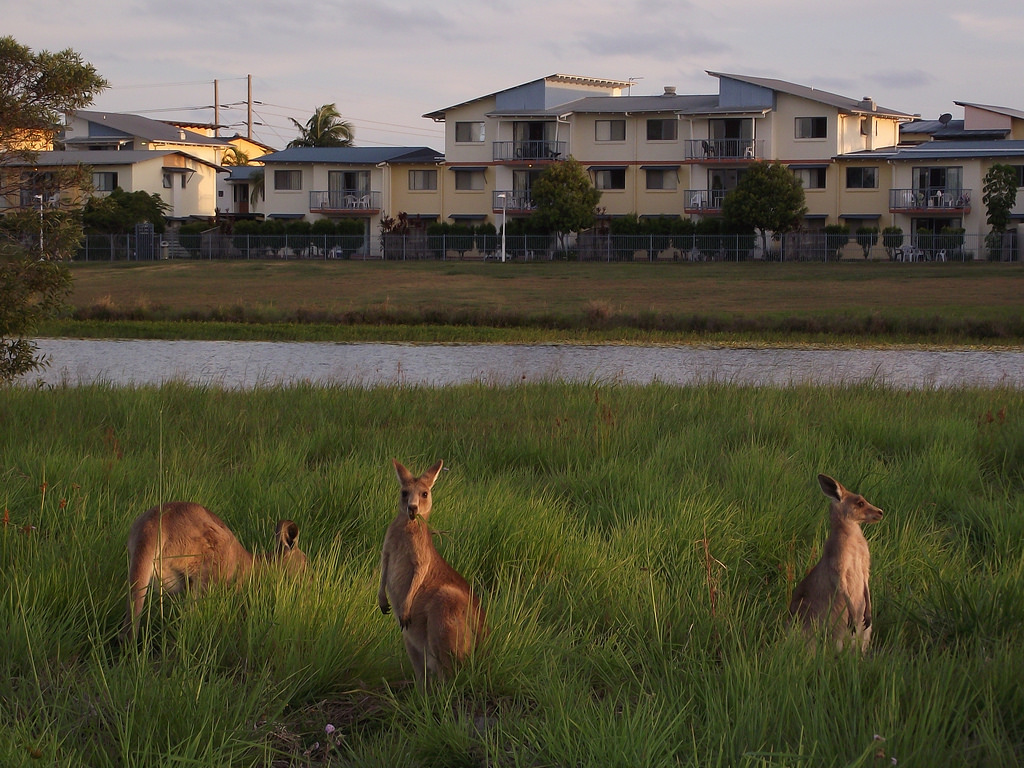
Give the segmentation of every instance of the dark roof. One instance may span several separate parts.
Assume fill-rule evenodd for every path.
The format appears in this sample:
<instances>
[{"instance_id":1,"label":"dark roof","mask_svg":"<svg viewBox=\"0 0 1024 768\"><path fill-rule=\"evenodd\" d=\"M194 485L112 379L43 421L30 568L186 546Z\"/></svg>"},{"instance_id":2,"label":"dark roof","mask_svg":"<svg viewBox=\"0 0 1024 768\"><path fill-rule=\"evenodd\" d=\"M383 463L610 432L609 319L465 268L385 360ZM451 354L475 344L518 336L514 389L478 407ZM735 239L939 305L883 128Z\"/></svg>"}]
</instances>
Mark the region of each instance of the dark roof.
<instances>
[{"instance_id":1,"label":"dark roof","mask_svg":"<svg viewBox=\"0 0 1024 768\"><path fill-rule=\"evenodd\" d=\"M268 163L312 163L342 165L374 165L382 163L438 163L443 161L444 157L442 153L427 147L294 147L258 157L259 162Z\"/></svg>"},{"instance_id":2,"label":"dark roof","mask_svg":"<svg viewBox=\"0 0 1024 768\"><path fill-rule=\"evenodd\" d=\"M885 148L844 154L839 156L844 159L878 159L898 161L907 161L964 158L1024 158L1024 140L965 140L963 141L930 141L919 144Z\"/></svg>"},{"instance_id":3,"label":"dark roof","mask_svg":"<svg viewBox=\"0 0 1024 768\"><path fill-rule=\"evenodd\" d=\"M164 122L130 114L79 110L74 115L89 122L107 126L128 136L138 137L153 141L213 146L226 146L228 142ZM105 139L114 137L98 136L72 136L65 138L65 143L71 144L82 143L100 143Z\"/></svg>"},{"instance_id":4,"label":"dark roof","mask_svg":"<svg viewBox=\"0 0 1024 768\"><path fill-rule=\"evenodd\" d=\"M118 166L131 165L152 160L160 160L170 155L179 155L221 171L226 169L189 153L177 150L165 149L167 150L103 150L87 151L83 150L41 151L35 154L35 160L31 162L24 160L11 160L5 164L12 165L34 165L55 167L62 166Z\"/></svg>"},{"instance_id":5,"label":"dark roof","mask_svg":"<svg viewBox=\"0 0 1024 768\"><path fill-rule=\"evenodd\" d=\"M691 114L718 111L718 98L717 94L707 95L673 95L663 94L650 96L596 96L584 97L555 107L546 111L547 116L572 113L611 114L627 112L648 113L666 112Z\"/></svg>"},{"instance_id":6,"label":"dark roof","mask_svg":"<svg viewBox=\"0 0 1024 768\"><path fill-rule=\"evenodd\" d=\"M900 126L901 134L921 134L930 136L936 140L955 140L966 139L975 140L998 139L1004 138L1011 132L1007 129L965 129L965 120L917 120L905 123Z\"/></svg>"},{"instance_id":7,"label":"dark roof","mask_svg":"<svg viewBox=\"0 0 1024 768\"><path fill-rule=\"evenodd\" d=\"M229 175L226 181L231 182L246 182L252 179L254 174L264 172L263 166L245 165L243 166L226 166L229 170Z\"/></svg>"}]
</instances>

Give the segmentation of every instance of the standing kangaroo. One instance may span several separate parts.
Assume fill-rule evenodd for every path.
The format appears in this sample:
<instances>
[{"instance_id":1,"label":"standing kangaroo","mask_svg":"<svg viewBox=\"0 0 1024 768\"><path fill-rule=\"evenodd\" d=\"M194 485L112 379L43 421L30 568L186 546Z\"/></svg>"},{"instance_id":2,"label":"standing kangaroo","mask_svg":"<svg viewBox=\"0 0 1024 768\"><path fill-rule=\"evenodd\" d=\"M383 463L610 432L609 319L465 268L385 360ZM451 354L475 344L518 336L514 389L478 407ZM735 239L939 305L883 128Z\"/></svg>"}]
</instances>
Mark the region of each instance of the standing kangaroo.
<instances>
[{"instance_id":1,"label":"standing kangaroo","mask_svg":"<svg viewBox=\"0 0 1024 768\"><path fill-rule=\"evenodd\" d=\"M790 615L800 620L806 633L812 635L815 628L824 626L840 651L851 633L859 638L862 652L866 650L870 641L872 616L869 586L870 553L860 524L879 522L884 512L870 503L861 495L848 491L839 482L824 474L818 474L818 480L822 490L831 500L830 509L831 532L825 543L821 559L795 588L789 607Z\"/></svg>"},{"instance_id":2,"label":"standing kangaroo","mask_svg":"<svg viewBox=\"0 0 1024 768\"><path fill-rule=\"evenodd\" d=\"M431 490L442 467L440 460L419 477L415 477L398 461L393 461L401 488L398 513L385 534L381 558L381 578L378 597L379 608L386 615L394 603L405 646L419 686L424 686L428 672L441 680L452 672L453 662L462 661L473 649L477 641L486 631L484 614L468 583L436 550L428 524L432 503Z\"/></svg>"},{"instance_id":3,"label":"standing kangaroo","mask_svg":"<svg viewBox=\"0 0 1024 768\"><path fill-rule=\"evenodd\" d=\"M134 636L150 583L158 579L164 591L173 595L192 588L202 591L219 582L238 582L267 561L266 556L253 557L240 543L224 522L205 507L190 502L172 502L153 507L138 517L131 526L128 538L129 564L129 599L124 634ZM280 562L288 572L299 573L306 567L307 556L297 547L298 527L292 520L282 520L277 523L274 559Z\"/></svg>"}]
</instances>

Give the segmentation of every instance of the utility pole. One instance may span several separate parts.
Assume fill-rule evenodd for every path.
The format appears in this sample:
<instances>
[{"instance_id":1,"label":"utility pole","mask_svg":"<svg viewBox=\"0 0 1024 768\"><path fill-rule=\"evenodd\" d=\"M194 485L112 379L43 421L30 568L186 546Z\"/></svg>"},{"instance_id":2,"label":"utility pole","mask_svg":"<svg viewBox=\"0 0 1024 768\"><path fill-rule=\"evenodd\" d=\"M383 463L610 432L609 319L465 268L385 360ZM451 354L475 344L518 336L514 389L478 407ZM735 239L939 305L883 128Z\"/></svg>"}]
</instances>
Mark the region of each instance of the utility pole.
<instances>
[{"instance_id":1,"label":"utility pole","mask_svg":"<svg viewBox=\"0 0 1024 768\"><path fill-rule=\"evenodd\" d=\"M217 78L214 81L214 137L219 137L219 132L220 119L219 116L219 84Z\"/></svg>"},{"instance_id":2,"label":"utility pole","mask_svg":"<svg viewBox=\"0 0 1024 768\"><path fill-rule=\"evenodd\" d=\"M253 134L253 110L252 87L252 76L250 73L247 77L248 91L247 102L248 106L247 119L248 130L247 137L251 142Z\"/></svg>"}]
</instances>

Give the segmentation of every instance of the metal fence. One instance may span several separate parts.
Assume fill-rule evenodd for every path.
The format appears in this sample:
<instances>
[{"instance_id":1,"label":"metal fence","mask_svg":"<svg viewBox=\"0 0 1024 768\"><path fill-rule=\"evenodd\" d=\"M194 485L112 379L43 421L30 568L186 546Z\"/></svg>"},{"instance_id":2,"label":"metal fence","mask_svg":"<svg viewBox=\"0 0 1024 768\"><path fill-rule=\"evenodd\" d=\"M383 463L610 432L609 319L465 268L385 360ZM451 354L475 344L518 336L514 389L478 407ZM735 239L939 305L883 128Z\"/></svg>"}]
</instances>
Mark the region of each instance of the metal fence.
<instances>
[{"instance_id":1,"label":"metal fence","mask_svg":"<svg viewBox=\"0 0 1024 768\"><path fill-rule=\"evenodd\" d=\"M949 234L918 234L892 238L869 238L814 232L792 233L770 243L766 253L759 238L752 235L617 235L585 233L563 244L550 236L518 235L466 235L388 234L383 238L360 235L228 235L208 233L173 236L97 235L86 237L75 259L83 261L155 260L173 258L198 259L327 259L394 260L516 261L691 262L788 261L818 262L853 261L1022 261L1021 245L1012 231L999 243L993 244L983 235Z\"/></svg>"}]
</instances>

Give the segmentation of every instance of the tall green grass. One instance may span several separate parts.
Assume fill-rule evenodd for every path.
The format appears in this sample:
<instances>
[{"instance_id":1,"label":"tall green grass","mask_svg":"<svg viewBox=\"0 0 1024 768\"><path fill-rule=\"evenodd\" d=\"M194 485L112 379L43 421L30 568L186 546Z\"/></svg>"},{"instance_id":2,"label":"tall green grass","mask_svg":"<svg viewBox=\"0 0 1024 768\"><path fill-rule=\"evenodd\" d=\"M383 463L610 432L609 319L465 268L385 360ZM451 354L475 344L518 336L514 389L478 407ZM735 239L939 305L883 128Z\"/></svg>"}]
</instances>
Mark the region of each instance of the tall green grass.
<instances>
[{"instance_id":1,"label":"tall green grass","mask_svg":"<svg viewBox=\"0 0 1024 768\"><path fill-rule=\"evenodd\" d=\"M691 388L535 384L497 388L273 388L241 393L173 384L155 388L0 389L0 765L131 766L419 766L840 766L923 765L1012 766L1024 758L1024 500L1024 392L1003 389L908 392L877 387L759 389L717 384ZM481 592L492 632L452 684L416 692L396 623L376 610L380 542L397 504L391 456L417 471L443 457L432 520L440 550ZM132 519L159 500L201 501L223 517L249 548L268 549L277 517L297 519L311 571L299 581L274 575L202 596L149 602L139 642L122 647L117 640L126 604L126 534ZM809 650L785 629L785 607L794 584L817 559L827 531L827 502L815 483L818 471L831 474L886 510L882 522L866 530L872 548L875 629L868 657Z\"/></svg>"}]
</instances>

